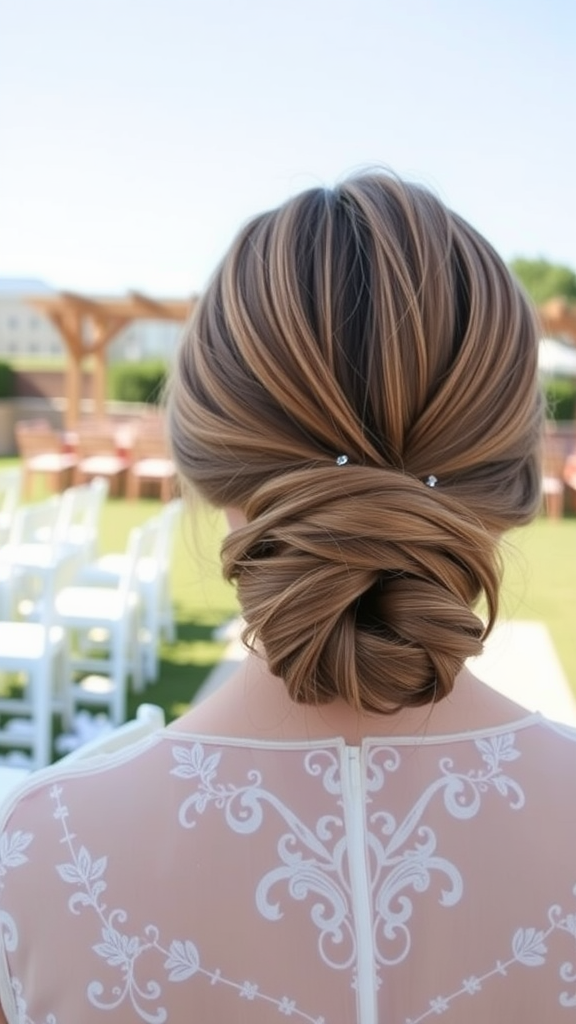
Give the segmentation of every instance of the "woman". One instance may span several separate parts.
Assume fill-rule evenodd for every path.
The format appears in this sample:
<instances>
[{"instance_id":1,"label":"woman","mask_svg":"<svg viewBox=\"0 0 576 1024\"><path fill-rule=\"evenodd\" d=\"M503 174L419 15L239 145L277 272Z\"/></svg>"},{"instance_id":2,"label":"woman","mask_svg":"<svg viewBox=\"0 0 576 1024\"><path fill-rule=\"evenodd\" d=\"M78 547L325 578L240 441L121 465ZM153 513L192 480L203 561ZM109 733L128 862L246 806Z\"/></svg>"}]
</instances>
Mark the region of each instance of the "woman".
<instances>
[{"instance_id":1,"label":"woman","mask_svg":"<svg viewBox=\"0 0 576 1024\"><path fill-rule=\"evenodd\" d=\"M565 1022L576 1009L576 820L568 787L576 769L576 736L507 701L469 674L464 660L478 653L498 611L499 539L507 529L530 521L540 504L539 457L542 412L537 383L537 337L531 310L500 259L475 231L425 190L381 174L351 179L333 191L311 190L251 222L238 237L206 292L181 346L168 401L173 449L184 483L227 512L231 529L222 551L225 576L236 582L252 654L220 691L159 734L103 765L58 768L47 782L40 778L6 815L2 839L4 947L1 998L9 1022L139 1021L266 1022L288 1017L317 1024L416 1024L442 1015L449 1024ZM487 623L473 608L483 596Z\"/></svg>"}]
</instances>

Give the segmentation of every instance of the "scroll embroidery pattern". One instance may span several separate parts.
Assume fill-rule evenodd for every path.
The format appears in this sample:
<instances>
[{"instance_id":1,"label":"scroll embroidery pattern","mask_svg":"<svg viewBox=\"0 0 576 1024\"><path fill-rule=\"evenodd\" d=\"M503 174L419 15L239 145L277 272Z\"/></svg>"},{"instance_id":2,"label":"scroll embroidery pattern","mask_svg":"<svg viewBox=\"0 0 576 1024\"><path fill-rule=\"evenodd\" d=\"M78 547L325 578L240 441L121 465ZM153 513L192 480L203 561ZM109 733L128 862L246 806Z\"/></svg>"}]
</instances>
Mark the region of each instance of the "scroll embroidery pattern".
<instances>
[{"instance_id":1,"label":"scroll embroidery pattern","mask_svg":"<svg viewBox=\"0 0 576 1024\"><path fill-rule=\"evenodd\" d=\"M253 981L239 982L226 978L219 969L211 970L202 965L198 947L190 938L174 938L166 944L162 939L159 928L153 924L148 924L141 935L131 934L127 928L129 915L123 908L108 909L102 898L108 886L105 877L109 859L104 855L94 859L85 846L77 846L76 837L68 827L69 810L61 800L63 789L55 783L49 794L55 805L54 816L61 824L64 844L70 855L70 860L55 867L62 881L76 888L68 900L69 910L77 915L88 909L94 913L100 925L100 940L93 945L92 950L109 965L117 970L118 980L108 991L100 979L91 981L87 989L87 997L92 1006L104 1011L113 1011L128 1000L140 1019L149 1024L164 1024L168 1018L167 1009L161 1005L162 985L156 977L144 977L144 963L149 964L149 955L143 959L143 954L157 953L169 982L184 982L195 976L203 976L212 985L224 985L236 991L240 999L264 1001L274 1007L281 1015L294 1017L309 1024L325 1024L324 1018L311 1015L299 1008L295 1000L286 995L277 998L265 992ZM49 1020L45 1024L57 1024Z\"/></svg>"},{"instance_id":2,"label":"scroll embroidery pattern","mask_svg":"<svg viewBox=\"0 0 576 1024\"><path fill-rule=\"evenodd\" d=\"M279 901L271 893L283 885L292 899L304 901L313 896L310 917L318 932L318 950L325 964L338 969L353 967L357 956L351 889L347 860L347 841L343 814L323 815L311 829L273 793L265 788L260 771L248 771L246 785L237 786L217 780L222 754L218 752L206 754L201 743L196 742L188 746L173 746L173 755L177 763L171 774L196 783L193 792L183 800L178 811L181 826L192 829L210 805L223 813L227 825L239 835L254 834L261 826L266 808L276 813L288 827L277 843L278 862L257 882L256 905L263 918L278 922L282 916ZM438 900L443 907L456 904L463 894L463 883L459 868L438 852L436 833L422 820L433 799L441 797L448 815L464 821L477 815L484 795L492 788L516 810L524 805L524 796L519 785L503 771L503 764L519 757L512 733L475 741L484 766L466 773L459 772L450 757L439 760L439 777L429 785L401 821L385 810L376 812L367 818L371 826L366 837L370 853L371 886L375 910L374 935L376 958L379 965L393 965L405 959L411 946L409 924L414 908L412 895L427 892L434 874L444 875L446 881ZM305 772L320 779L326 791L337 798L336 805L342 808L343 798L339 759L331 749L308 752L304 759ZM370 750L366 767L366 791L368 802L384 786L386 778L398 770L402 760L397 748L378 746Z\"/></svg>"}]
</instances>

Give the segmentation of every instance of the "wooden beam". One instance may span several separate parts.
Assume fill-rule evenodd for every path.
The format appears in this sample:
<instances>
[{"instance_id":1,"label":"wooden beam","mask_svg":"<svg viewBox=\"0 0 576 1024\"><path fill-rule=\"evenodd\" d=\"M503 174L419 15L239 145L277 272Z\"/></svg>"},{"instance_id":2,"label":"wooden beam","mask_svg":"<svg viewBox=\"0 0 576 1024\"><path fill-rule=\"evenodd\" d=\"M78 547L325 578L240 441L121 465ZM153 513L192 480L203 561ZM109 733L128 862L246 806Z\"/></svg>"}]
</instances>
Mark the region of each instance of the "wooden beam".
<instances>
[{"instance_id":1,"label":"wooden beam","mask_svg":"<svg viewBox=\"0 0 576 1024\"><path fill-rule=\"evenodd\" d=\"M106 368L105 350L101 349L94 357L92 376L92 389L94 405L94 414L99 419L105 418L106 393L106 385L107 381Z\"/></svg>"},{"instance_id":2,"label":"wooden beam","mask_svg":"<svg viewBox=\"0 0 576 1024\"><path fill-rule=\"evenodd\" d=\"M67 363L66 372L66 399L65 422L66 429L72 430L77 426L80 413L81 385L82 375L82 359L77 353L71 352Z\"/></svg>"},{"instance_id":3,"label":"wooden beam","mask_svg":"<svg viewBox=\"0 0 576 1024\"><path fill-rule=\"evenodd\" d=\"M115 317L102 319L100 313L98 318L94 318L95 332L96 336L94 341L90 347L86 349L87 354L96 354L106 349L115 336L126 326L131 322L130 318Z\"/></svg>"},{"instance_id":4,"label":"wooden beam","mask_svg":"<svg viewBox=\"0 0 576 1024\"><path fill-rule=\"evenodd\" d=\"M92 392L94 404L94 412L97 418L103 419L105 415L106 391L106 346L110 339L109 326L101 321L94 321L94 340L90 352L93 357Z\"/></svg>"},{"instance_id":5,"label":"wooden beam","mask_svg":"<svg viewBox=\"0 0 576 1024\"><path fill-rule=\"evenodd\" d=\"M170 299L154 299L135 291L126 297L108 298L92 298L72 292L65 291L58 294L27 296L24 301L50 320L61 336L68 351L66 382L66 426L72 428L77 424L80 411L82 368L84 358L91 355L94 359L94 399L97 410L103 409L105 400L105 350L114 336L131 321L142 319L167 320L183 323L188 319L197 301L195 295L186 300ZM91 344L84 345L83 325L86 318L95 325L95 338Z\"/></svg>"},{"instance_id":6,"label":"wooden beam","mask_svg":"<svg viewBox=\"0 0 576 1024\"><path fill-rule=\"evenodd\" d=\"M92 315L99 318L150 319L171 320L182 323L187 320L197 301L195 295L186 300L170 299L153 299L138 292L125 297L95 299L70 292L65 292L54 295L27 297L24 301L51 319L54 313L60 315L70 312L82 315Z\"/></svg>"},{"instance_id":7,"label":"wooden beam","mask_svg":"<svg viewBox=\"0 0 576 1024\"><path fill-rule=\"evenodd\" d=\"M66 291L62 291L59 295L60 302L66 307L72 308L77 314L84 315L92 314L97 316L101 311L101 307L99 302L88 297L72 292Z\"/></svg>"},{"instance_id":8,"label":"wooden beam","mask_svg":"<svg viewBox=\"0 0 576 1024\"><path fill-rule=\"evenodd\" d=\"M152 316L160 320L165 319L173 319L165 304L136 291L130 291L130 297L134 303L136 308L141 309L144 316L148 317Z\"/></svg>"}]
</instances>

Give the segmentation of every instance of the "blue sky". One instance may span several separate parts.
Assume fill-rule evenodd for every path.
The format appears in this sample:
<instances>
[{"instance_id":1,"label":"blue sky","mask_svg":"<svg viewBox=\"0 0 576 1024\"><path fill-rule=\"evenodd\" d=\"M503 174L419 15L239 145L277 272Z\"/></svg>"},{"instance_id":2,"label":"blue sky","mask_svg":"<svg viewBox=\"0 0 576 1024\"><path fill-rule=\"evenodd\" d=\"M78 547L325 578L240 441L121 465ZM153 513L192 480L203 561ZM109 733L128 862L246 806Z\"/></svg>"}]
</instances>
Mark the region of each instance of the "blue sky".
<instances>
[{"instance_id":1,"label":"blue sky","mask_svg":"<svg viewBox=\"0 0 576 1024\"><path fill-rule=\"evenodd\" d=\"M132 0L5 0L0 9L0 275L44 278L56 287L99 293L138 288L162 295L185 295L201 287L236 230L249 216L312 184L327 185L363 166L382 165L425 183L487 235L505 257L541 255L576 268L576 116L576 3L566 0L386 0Z\"/></svg>"}]
</instances>

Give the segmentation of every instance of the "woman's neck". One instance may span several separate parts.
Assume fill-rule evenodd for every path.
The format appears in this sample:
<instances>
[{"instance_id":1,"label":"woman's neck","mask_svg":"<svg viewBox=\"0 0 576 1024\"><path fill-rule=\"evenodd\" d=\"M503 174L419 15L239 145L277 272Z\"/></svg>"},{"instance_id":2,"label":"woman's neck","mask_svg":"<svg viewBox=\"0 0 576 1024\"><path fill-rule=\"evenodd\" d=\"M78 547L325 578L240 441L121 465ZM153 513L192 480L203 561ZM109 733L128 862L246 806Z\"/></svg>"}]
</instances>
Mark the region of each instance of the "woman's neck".
<instances>
[{"instance_id":1,"label":"woman's neck","mask_svg":"<svg viewBox=\"0 0 576 1024\"><path fill-rule=\"evenodd\" d=\"M251 653L225 683L213 694L176 722L170 727L203 734L262 740L301 740L330 738L341 735L349 745L358 745L365 736L437 735L461 733L515 722L530 714L527 710L503 697L464 668L457 678L452 693L437 704L405 708L388 715L355 710L339 698L328 704L313 706L293 703L282 680L270 673L264 659Z\"/></svg>"}]
</instances>

